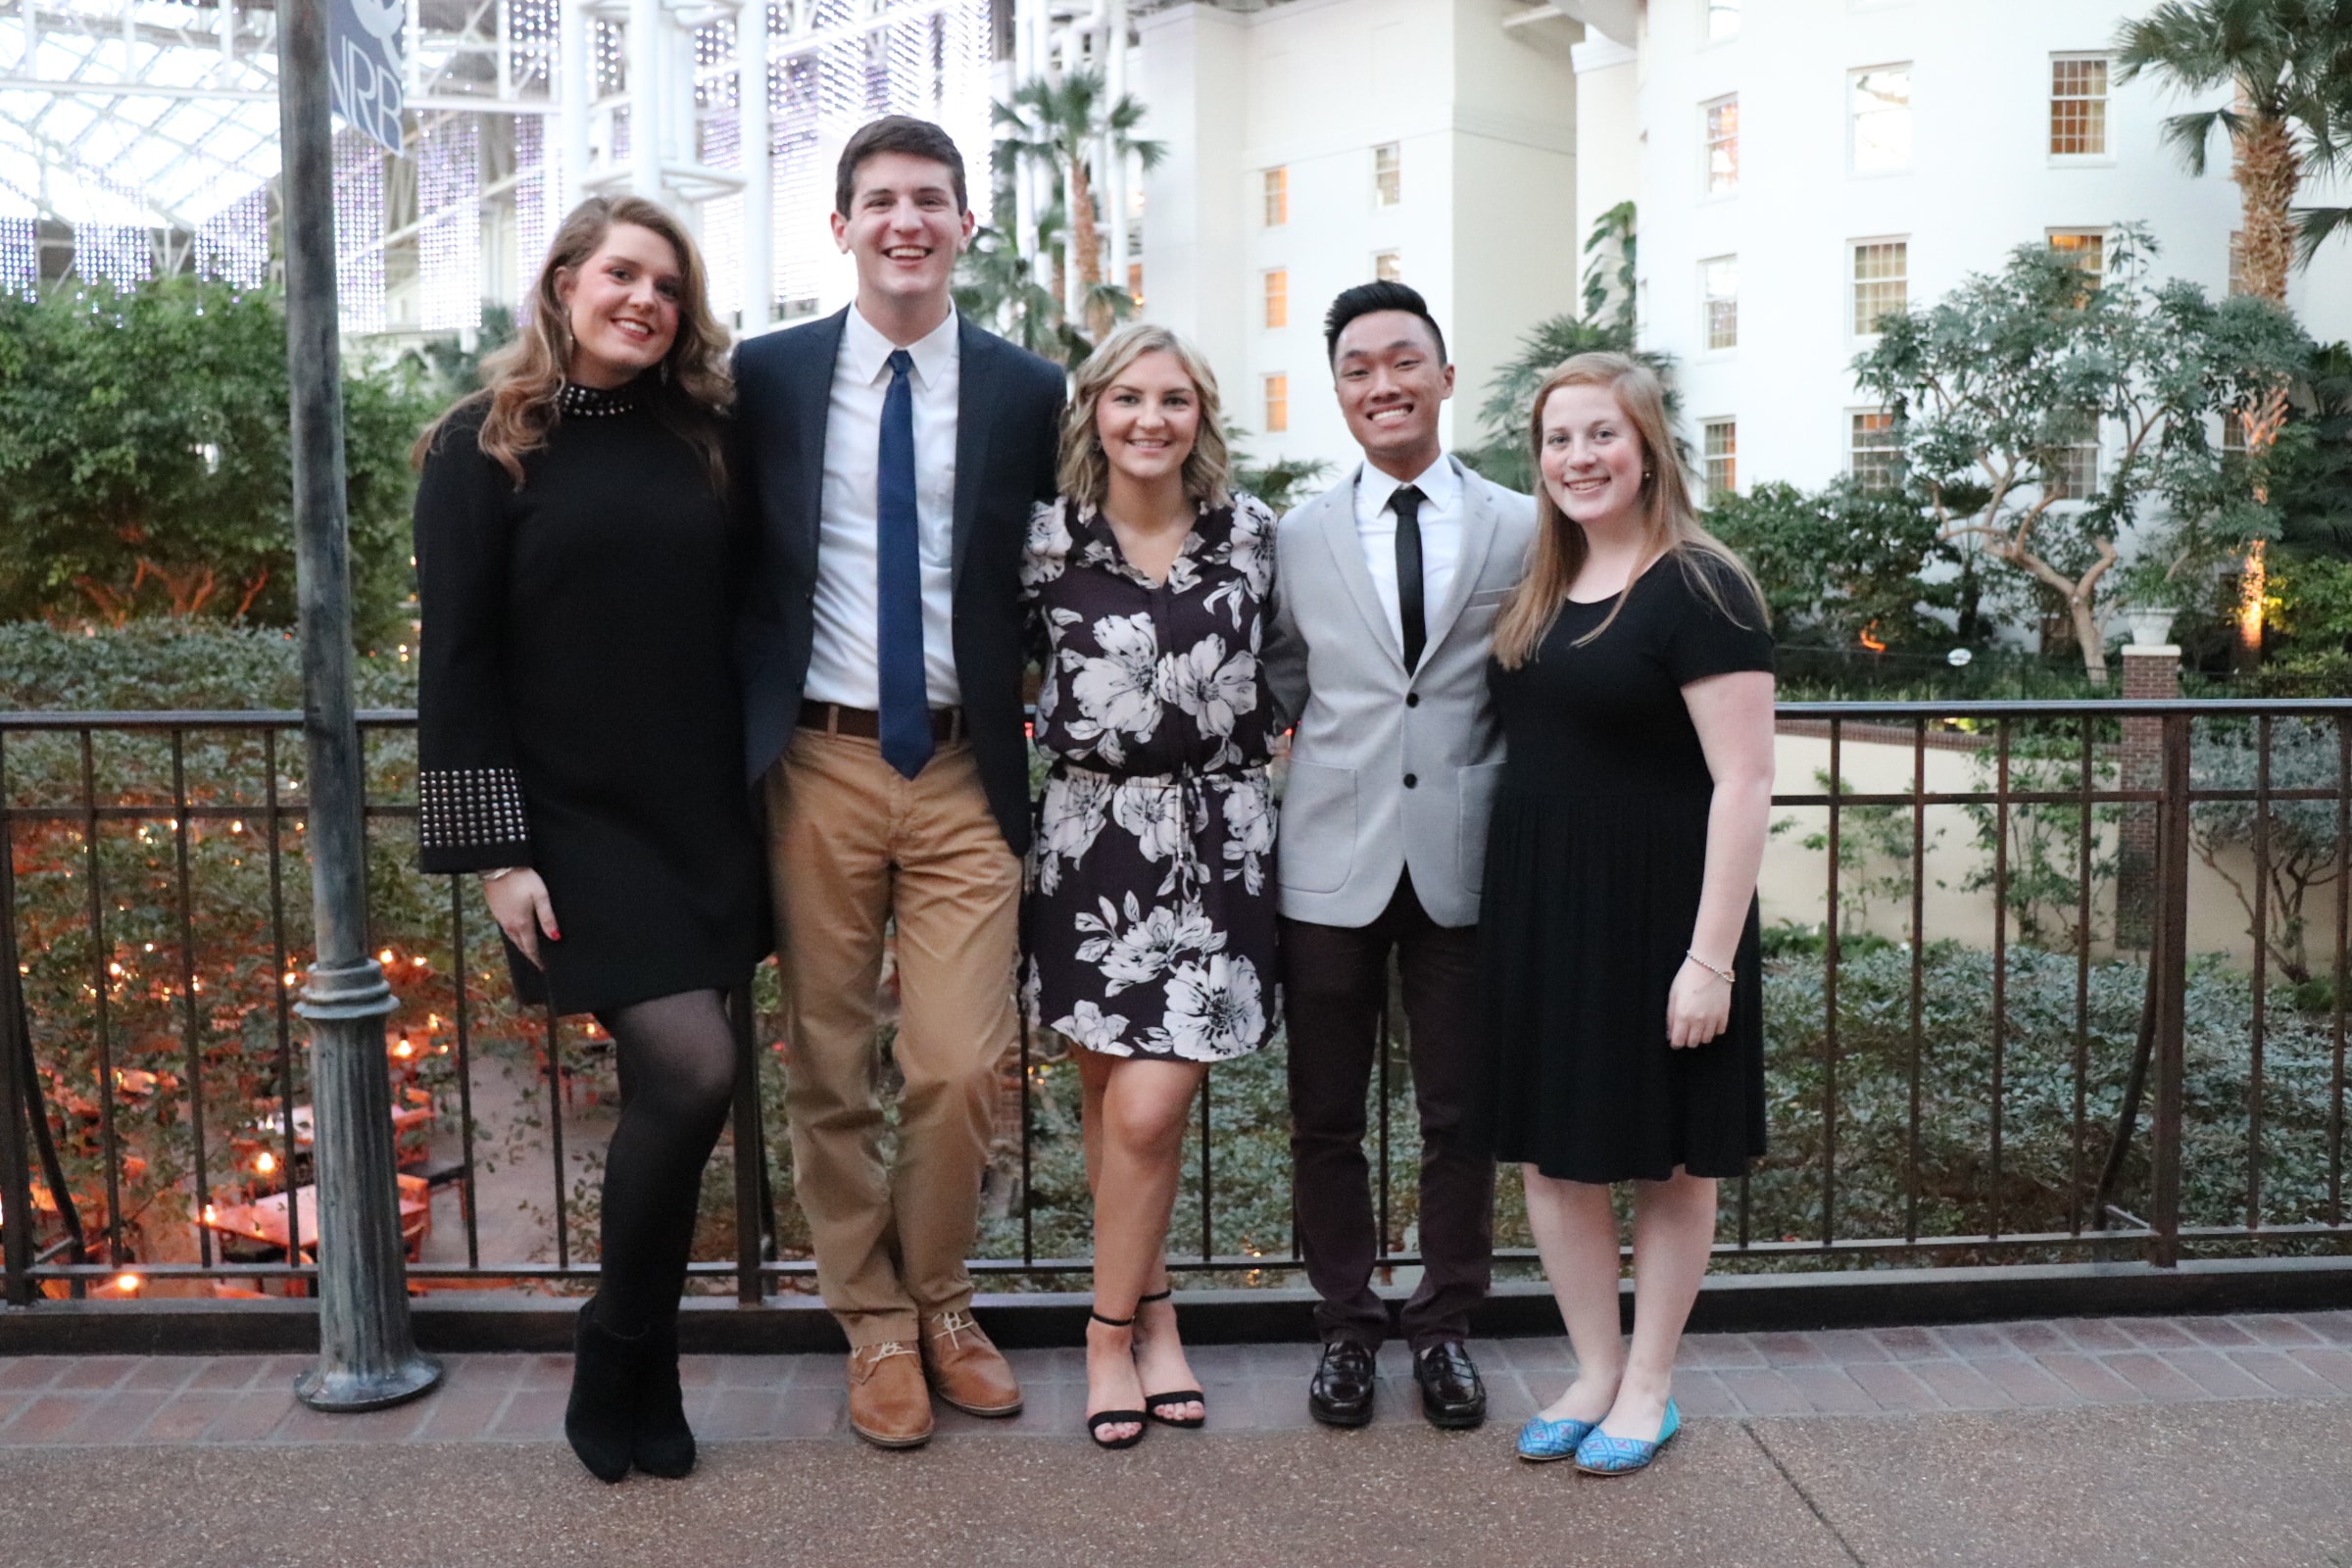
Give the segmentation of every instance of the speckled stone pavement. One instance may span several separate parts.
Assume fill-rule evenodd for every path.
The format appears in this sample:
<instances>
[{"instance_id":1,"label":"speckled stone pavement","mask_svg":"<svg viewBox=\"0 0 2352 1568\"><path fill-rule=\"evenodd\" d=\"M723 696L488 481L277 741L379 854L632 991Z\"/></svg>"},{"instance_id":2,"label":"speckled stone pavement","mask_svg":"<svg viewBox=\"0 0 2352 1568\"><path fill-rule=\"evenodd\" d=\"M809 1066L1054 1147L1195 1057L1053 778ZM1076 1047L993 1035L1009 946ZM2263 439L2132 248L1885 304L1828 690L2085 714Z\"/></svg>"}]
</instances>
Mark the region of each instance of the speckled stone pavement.
<instances>
[{"instance_id":1,"label":"speckled stone pavement","mask_svg":"<svg viewBox=\"0 0 2352 1568\"><path fill-rule=\"evenodd\" d=\"M581 1473L557 1435L565 1366L551 1356L456 1356L436 1394L400 1410L330 1419L297 1407L287 1389L301 1358L27 1357L0 1360L0 1565L685 1563L1114 1565L1640 1565L2203 1564L2352 1568L2352 1312L2225 1318L2117 1319L1786 1335L1692 1336L1677 1387L1691 1421L1647 1474L1608 1482L1512 1459L1512 1431L1567 1375L1564 1344L1543 1339L1476 1343L1495 1412L1481 1432L1441 1435L1419 1419L1401 1350L1387 1351L1380 1419L1358 1433L1315 1428L1303 1410L1311 1347L1205 1347L1193 1352L1212 1412L1205 1432L1156 1430L1131 1453L1096 1452L1079 1431L1084 1392L1078 1351L1015 1352L1030 1407L1012 1422L947 1416L927 1449L883 1454L843 1428L839 1364L833 1356L690 1357L690 1409L707 1445L693 1479L603 1487Z\"/></svg>"}]
</instances>

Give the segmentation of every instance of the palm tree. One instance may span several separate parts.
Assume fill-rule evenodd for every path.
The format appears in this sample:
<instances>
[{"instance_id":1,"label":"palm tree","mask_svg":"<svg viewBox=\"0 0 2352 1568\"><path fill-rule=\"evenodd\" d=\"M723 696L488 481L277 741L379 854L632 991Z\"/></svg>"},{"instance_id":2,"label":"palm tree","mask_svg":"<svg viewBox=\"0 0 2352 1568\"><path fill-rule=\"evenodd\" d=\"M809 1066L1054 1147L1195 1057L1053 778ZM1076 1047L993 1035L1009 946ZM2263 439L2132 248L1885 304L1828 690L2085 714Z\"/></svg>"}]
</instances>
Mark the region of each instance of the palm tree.
<instances>
[{"instance_id":1,"label":"palm tree","mask_svg":"<svg viewBox=\"0 0 2352 1568\"><path fill-rule=\"evenodd\" d=\"M1051 170L1069 217L1071 273L1064 287L1067 314L1083 318L1089 333L1098 337L1121 312L1104 292L1125 293L1123 278L1105 285L1095 187L1102 173L1097 159L1134 157L1149 171L1165 156L1165 143L1134 136L1146 110L1131 94L1108 104L1101 72L1090 69L1067 72L1058 81L1041 78L1022 84L1007 101L993 105L993 120L1000 130L999 149L1012 162L1027 160ZM1113 214L1111 221L1125 221L1125 214Z\"/></svg>"},{"instance_id":2,"label":"palm tree","mask_svg":"<svg viewBox=\"0 0 2352 1568\"><path fill-rule=\"evenodd\" d=\"M2150 74L2192 95L2229 85L2236 94L2231 106L2174 116L2164 129L2193 175L2204 173L2212 131L2218 126L2229 134L2242 206L2240 270L2244 291L2284 309L2288 272L2352 220L2352 209L2295 209L2300 184L2352 168L2352 0L2167 0L2142 19L2123 24L2116 39L2121 82ZM2249 542L2241 584L2240 656L2250 662L2260 649L2266 543ZM2287 411L2287 386L2281 381L2243 415L2245 444L2260 476L2262 455L2275 443ZM2256 501L2268 502L2268 485L2257 477Z\"/></svg>"}]
</instances>

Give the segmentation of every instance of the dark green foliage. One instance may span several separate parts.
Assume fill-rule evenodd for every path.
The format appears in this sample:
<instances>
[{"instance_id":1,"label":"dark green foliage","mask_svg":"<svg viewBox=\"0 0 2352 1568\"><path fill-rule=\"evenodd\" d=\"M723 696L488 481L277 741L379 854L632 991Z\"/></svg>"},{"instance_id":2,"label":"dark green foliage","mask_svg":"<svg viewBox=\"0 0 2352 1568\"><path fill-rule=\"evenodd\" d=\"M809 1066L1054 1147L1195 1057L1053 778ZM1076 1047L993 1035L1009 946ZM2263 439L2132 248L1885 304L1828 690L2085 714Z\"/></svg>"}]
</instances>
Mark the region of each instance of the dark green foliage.
<instances>
[{"instance_id":1,"label":"dark green foliage","mask_svg":"<svg viewBox=\"0 0 2352 1568\"><path fill-rule=\"evenodd\" d=\"M119 293L102 287L0 300L0 617L41 616L112 624L153 614L290 625L295 617L286 351L282 312L275 296L176 276ZM346 373L344 399L355 621L363 647L396 632L409 588L408 511L414 487L406 453L430 409L407 373Z\"/></svg>"},{"instance_id":2,"label":"dark green foliage","mask_svg":"<svg viewBox=\"0 0 2352 1568\"><path fill-rule=\"evenodd\" d=\"M1949 625L1931 611L1958 612L1966 586L1954 552L1939 540L1936 518L1914 500L1898 492L1870 488L1842 475L1815 493L1776 480L1716 500L1706 516L1711 529L1741 556L1764 585L1777 642L1843 649L1857 647L1865 635L1891 650L1942 653L1957 641Z\"/></svg>"},{"instance_id":3,"label":"dark green foliage","mask_svg":"<svg viewBox=\"0 0 2352 1568\"><path fill-rule=\"evenodd\" d=\"M2290 397L2287 419L2268 466L2271 495L2278 514L2278 542L2292 550L2352 560L2352 344L2340 342L2313 347Z\"/></svg>"}]
</instances>

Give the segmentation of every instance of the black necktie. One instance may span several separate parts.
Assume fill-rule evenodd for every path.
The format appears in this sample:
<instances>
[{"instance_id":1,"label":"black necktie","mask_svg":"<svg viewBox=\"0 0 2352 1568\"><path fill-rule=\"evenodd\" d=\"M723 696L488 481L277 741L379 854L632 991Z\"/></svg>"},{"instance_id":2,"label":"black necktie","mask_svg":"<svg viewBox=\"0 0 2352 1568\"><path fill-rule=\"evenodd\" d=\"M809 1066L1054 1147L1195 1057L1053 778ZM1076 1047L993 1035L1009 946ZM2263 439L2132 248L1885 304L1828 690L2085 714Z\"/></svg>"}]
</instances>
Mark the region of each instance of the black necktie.
<instances>
[{"instance_id":1,"label":"black necktie","mask_svg":"<svg viewBox=\"0 0 2352 1568\"><path fill-rule=\"evenodd\" d=\"M1425 600L1422 543L1417 514L1423 497L1416 487L1407 484L1395 491L1392 503L1396 518L1396 551L1400 626L1404 662L1408 672L1418 666L1426 642Z\"/></svg>"}]
</instances>

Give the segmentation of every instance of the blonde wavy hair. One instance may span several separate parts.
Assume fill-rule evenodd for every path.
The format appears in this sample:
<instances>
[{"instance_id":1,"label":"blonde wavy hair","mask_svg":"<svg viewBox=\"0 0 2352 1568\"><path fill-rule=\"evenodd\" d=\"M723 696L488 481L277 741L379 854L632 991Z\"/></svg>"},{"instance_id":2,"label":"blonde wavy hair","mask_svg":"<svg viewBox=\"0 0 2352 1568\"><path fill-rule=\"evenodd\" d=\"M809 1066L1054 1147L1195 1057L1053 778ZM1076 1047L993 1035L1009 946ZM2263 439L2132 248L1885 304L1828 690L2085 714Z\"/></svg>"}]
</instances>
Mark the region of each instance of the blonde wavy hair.
<instances>
[{"instance_id":1,"label":"blonde wavy hair","mask_svg":"<svg viewBox=\"0 0 2352 1568\"><path fill-rule=\"evenodd\" d=\"M1530 417L1531 443L1541 472L1544 407L1552 393L1566 386L1608 387L1637 435L1642 456L1642 550L1634 577L1670 554L1689 581L1737 626L1769 625L1762 590L1747 565L1701 525L1673 442L1662 384L1653 370L1628 355L1595 351L1572 357L1553 370L1536 393ZM1494 633L1494 655L1504 667L1516 669L1530 660L1553 626L1591 549L1583 527L1561 511L1545 482L1537 484L1538 529L1528 572L1499 613ZM1629 595L1621 594L1598 625L1576 641L1579 647L1599 637L1619 614Z\"/></svg>"},{"instance_id":2,"label":"blonde wavy hair","mask_svg":"<svg viewBox=\"0 0 2352 1568\"><path fill-rule=\"evenodd\" d=\"M676 337L654 377L654 412L701 454L715 487L725 490L724 443L718 421L734 401L728 363L730 336L710 309L707 267L689 232L668 210L642 197L590 198L571 210L554 238L532 293L528 321L513 341L482 360L482 388L445 411L421 435L411 456L419 467L452 418L472 408L488 405L476 439L480 450L504 466L518 490L524 482L523 458L543 448L560 416L559 399L568 368L573 342L560 285L591 261L614 226L642 227L667 240L678 258L681 277Z\"/></svg>"},{"instance_id":3,"label":"blonde wavy hair","mask_svg":"<svg viewBox=\"0 0 2352 1568\"><path fill-rule=\"evenodd\" d=\"M1223 506L1230 497L1230 452L1221 427L1221 404L1215 376L1203 357L1182 337L1164 326L1139 322L1122 326L1103 341L1078 368L1061 434L1058 484L1062 494L1099 508L1108 496L1109 463L1095 423L1100 400L1125 370L1147 353L1164 352L1176 359L1194 384L1199 400L1199 423L1194 445L1183 465L1182 477L1187 497L1209 507Z\"/></svg>"}]
</instances>

